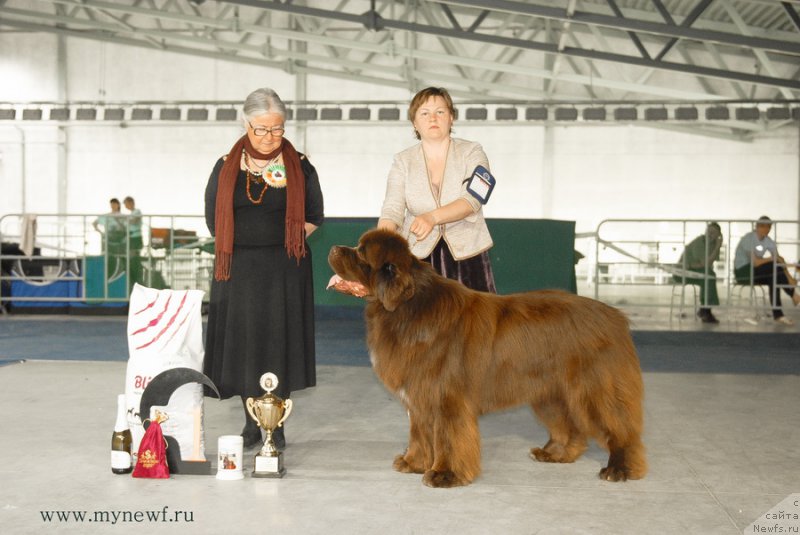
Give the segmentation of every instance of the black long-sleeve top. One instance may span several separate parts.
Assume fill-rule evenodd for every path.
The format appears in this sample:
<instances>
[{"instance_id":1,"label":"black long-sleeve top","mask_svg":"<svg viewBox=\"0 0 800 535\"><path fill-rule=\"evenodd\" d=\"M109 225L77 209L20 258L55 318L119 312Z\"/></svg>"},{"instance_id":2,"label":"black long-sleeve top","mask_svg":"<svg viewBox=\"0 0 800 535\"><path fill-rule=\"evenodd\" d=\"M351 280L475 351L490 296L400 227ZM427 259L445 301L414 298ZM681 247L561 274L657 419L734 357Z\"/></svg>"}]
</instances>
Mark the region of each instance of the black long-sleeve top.
<instances>
[{"instance_id":1,"label":"black long-sleeve top","mask_svg":"<svg viewBox=\"0 0 800 535\"><path fill-rule=\"evenodd\" d=\"M246 193L246 172L239 170L233 198L234 210L234 245L251 246L262 246L283 245L285 240L286 194L286 188L269 187L261 204L257 205L249 200ZM301 154L301 165L305 180L305 221L320 227L324 220L324 205L318 175L314 167L305 156ZM219 158L209 178L205 193L205 214L206 222L212 236L215 236L215 209L219 175L225 159ZM251 184L251 195L256 198L264 188L263 184Z\"/></svg>"}]
</instances>

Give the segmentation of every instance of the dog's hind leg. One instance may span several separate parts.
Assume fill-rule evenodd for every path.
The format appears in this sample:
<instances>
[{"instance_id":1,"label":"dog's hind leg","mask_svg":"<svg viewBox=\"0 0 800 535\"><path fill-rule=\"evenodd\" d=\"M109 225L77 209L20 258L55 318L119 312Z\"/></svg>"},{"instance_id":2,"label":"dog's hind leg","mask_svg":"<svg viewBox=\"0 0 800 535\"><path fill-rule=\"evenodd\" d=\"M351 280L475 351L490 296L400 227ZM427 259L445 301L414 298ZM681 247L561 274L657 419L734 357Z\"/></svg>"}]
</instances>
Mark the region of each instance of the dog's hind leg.
<instances>
[{"instance_id":1,"label":"dog's hind leg","mask_svg":"<svg viewBox=\"0 0 800 535\"><path fill-rule=\"evenodd\" d=\"M393 467L396 471L406 473L423 473L432 466L433 462L432 428L433 424L432 420L428 417L409 411L410 427L408 448L404 454L397 455L394 460Z\"/></svg>"},{"instance_id":2,"label":"dog's hind leg","mask_svg":"<svg viewBox=\"0 0 800 535\"><path fill-rule=\"evenodd\" d=\"M604 480L614 482L625 481L629 479L641 479L646 474L647 468L644 447L640 439L637 436L634 441L624 446L620 446L611 441L609 443L609 456L608 465L599 471L599 477Z\"/></svg>"},{"instance_id":3,"label":"dog's hind leg","mask_svg":"<svg viewBox=\"0 0 800 535\"><path fill-rule=\"evenodd\" d=\"M599 471L599 477L607 481L625 481L629 479L641 479L647 473L647 465L644 446L641 440L642 421L640 404L632 403L619 405L616 410L605 412L604 418L600 418L601 412L592 407L597 427L598 443L609 450L609 458L607 466Z\"/></svg>"},{"instance_id":4,"label":"dog's hind leg","mask_svg":"<svg viewBox=\"0 0 800 535\"><path fill-rule=\"evenodd\" d=\"M572 420L568 411L562 401L554 400L543 404L532 404L533 410L548 430L550 437L546 445L542 448L532 448L530 452L531 458L539 462L572 463L583 454L587 447L587 438L577 427Z\"/></svg>"},{"instance_id":5,"label":"dog's hind leg","mask_svg":"<svg viewBox=\"0 0 800 535\"><path fill-rule=\"evenodd\" d=\"M423 475L423 484L432 487L450 487L467 485L480 474L480 438L477 414L468 405L463 398L454 397L444 400L438 414L436 414L434 430L434 455L433 466Z\"/></svg>"}]
</instances>

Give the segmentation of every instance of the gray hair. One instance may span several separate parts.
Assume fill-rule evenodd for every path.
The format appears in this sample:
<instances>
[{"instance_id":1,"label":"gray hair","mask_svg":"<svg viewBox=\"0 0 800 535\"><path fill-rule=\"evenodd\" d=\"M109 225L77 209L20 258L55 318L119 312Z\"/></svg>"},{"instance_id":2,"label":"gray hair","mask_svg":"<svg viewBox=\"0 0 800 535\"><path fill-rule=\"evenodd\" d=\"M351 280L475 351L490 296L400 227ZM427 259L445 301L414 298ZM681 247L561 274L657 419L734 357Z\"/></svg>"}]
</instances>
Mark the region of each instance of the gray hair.
<instances>
[{"instance_id":1,"label":"gray hair","mask_svg":"<svg viewBox=\"0 0 800 535\"><path fill-rule=\"evenodd\" d=\"M276 92L269 88L259 88L249 94L244 103L243 110L245 120L249 120L257 116L269 113L276 113L280 115L285 119L287 113L285 105Z\"/></svg>"}]
</instances>

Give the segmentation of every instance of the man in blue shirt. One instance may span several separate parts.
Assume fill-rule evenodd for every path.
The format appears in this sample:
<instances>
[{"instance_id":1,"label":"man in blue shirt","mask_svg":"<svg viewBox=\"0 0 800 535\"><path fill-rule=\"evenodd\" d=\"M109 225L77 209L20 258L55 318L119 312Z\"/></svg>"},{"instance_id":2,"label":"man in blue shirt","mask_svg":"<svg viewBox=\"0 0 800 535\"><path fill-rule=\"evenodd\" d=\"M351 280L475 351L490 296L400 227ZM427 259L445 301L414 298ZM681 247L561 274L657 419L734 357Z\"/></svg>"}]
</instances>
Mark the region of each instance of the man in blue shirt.
<instances>
[{"instance_id":1,"label":"man in blue shirt","mask_svg":"<svg viewBox=\"0 0 800 535\"><path fill-rule=\"evenodd\" d=\"M795 291L796 282L786 269L786 262L778 253L776 243L768 236L772 226L772 220L766 216L762 216L756 222L755 230L743 236L737 247L734 260L735 276L738 284L746 284L767 285L769 289L769 296L773 309L773 316L775 320L783 324L792 325L794 321L785 317L781 308L780 292L774 291L774 285L780 285L787 294L791 296L795 305L800 304L800 292Z\"/></svg>"}]
</instances>

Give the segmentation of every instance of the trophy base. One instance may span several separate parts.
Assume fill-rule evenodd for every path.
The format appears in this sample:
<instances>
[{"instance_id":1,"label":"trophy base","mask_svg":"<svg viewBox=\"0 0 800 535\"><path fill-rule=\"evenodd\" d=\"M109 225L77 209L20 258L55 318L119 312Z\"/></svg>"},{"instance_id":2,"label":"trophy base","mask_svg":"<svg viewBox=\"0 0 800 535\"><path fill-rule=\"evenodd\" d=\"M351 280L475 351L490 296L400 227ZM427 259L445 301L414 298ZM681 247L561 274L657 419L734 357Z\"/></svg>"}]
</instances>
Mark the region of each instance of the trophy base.
<instances>
[{"instance_id":1,"label":"trophy base","mask_svg":"<svg viewBox=\"0 0 800 535\"><path fill-rule=\"evenodd\" d=\"M255 455L255 468L252 473L252 477L261 478L282 478L287 471L283 465L283 456L281 452L276 456L271 456Z\"/></svg>"}]
</instances>

